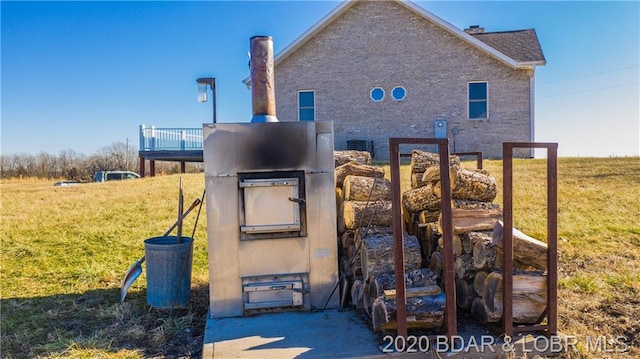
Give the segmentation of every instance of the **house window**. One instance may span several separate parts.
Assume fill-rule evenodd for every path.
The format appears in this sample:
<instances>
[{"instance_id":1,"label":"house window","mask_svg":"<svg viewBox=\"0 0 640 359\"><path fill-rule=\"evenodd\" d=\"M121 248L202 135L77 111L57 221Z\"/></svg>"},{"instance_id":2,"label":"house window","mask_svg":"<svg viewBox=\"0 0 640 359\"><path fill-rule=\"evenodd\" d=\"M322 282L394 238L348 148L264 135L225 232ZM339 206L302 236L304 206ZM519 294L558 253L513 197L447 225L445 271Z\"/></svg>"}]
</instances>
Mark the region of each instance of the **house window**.
<instances>
[{"instance_id":1,"label":"house window","mask_svg":"<svg viewBox=\"0 0 640 359\"><path fill-rule=\"evenodd\" d=\"M400 86L397 86L392 89L392 96L394 100L399 101L403 100L406 96L406 90L404 87Z\"/></svg>"},{"instance_id":2,"label":"house window","mask_svg":"<svg viewBox=\"0 0 640 359\"><path fill-rule=\"evenodd\" d=\"M315 91L298 91L298 104L299 114L298 121L315 121Z\"/></svg>"},{"instance_id":3,"label":"house window","mask_svg":"<svg viewBox=\"0 0 640 359\"><path fill-rule=\"evenodd\" d=\"M374 87L370 92L370 96L373 101L378 102L382 101L384 97L385 94L383 89L379 87Z\"/></svg>"},{"instance_id":4,"label":"house window","mask_svg":"<svg viewBox=\"0 0 640 359\"><path fill-rule=\"evenodd\" d=\"M468 93L469 103L468 108L469 120L484 120L488 118L488 86L487 82L470 82L468 85Z\"/></svg>"}]
</instances>

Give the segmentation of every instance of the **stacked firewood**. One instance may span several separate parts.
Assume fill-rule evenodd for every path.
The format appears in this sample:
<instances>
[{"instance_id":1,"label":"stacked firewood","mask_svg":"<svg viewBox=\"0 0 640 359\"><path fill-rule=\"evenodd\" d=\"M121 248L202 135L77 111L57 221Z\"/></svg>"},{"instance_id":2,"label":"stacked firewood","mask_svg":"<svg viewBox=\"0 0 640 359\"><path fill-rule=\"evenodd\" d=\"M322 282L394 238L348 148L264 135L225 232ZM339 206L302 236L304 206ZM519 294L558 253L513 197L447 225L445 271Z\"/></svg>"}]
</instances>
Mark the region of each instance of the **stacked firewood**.
<instances>
[{"instance_id":1,"label":"stacked firewood","mask_svg":"<svg viewBox=\"0 0 640 359\"><path fill-rule=\"evenodd\" d=\"M375 330L386 330L395 326L396 316L392 218L391 187L389 180L384 178L384 168L372 166L367 152L353 151L335 151L336 202L338 210L337 219L340 248L340 266L343 293L342 304L346 302L346 294L350 294L351 303L370 317ZM422 258L420 246L416 237L412 235L404 234L405 278L408 294L407 314L411 327L432 328L439 327L442 323L444 315L444 295L436 282L436 275L427 268L422 268Z\"/></svg>"},{"instance_id":2,"label":"stacked firewood","mask_svg":"<svg viewBox=\"0 0 640 359\"><path fill-rule=\"evenodd\" d=\"M498 322L502 316L502 210L498 204L493 203L497 193L496 182L486 171L462 168L457 156L451 156L449 172L451 186L453 233L453 243L456 300L458 308L468 311L482 322ZM437 281L443 288L442 275L444 264L444 245L442 235L442 217L440 213L441 190L439 158L436 154L416 150L412 151L412 189L403 192L403 215L407 229L419 239L424 266L428 266L437 275ZM546 278L539 270L546 270L546 244L529 237L518 231L514 231L514 262L516 270L514 278L514 323L538 323L546 305Z\"/></svg>"}]
</instances>

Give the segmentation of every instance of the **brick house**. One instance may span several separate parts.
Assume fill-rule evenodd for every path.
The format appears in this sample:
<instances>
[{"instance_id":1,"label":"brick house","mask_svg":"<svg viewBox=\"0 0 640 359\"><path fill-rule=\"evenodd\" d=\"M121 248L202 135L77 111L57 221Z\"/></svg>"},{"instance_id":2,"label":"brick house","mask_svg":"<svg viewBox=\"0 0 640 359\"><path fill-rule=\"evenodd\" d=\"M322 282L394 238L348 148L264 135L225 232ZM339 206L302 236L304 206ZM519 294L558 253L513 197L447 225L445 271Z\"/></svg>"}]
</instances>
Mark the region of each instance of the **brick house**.
<instances>
[{"instance_id":1,"label":"brick house","mask_svg":"<svg viewBox=\"0 0 640 359\"><path fill-rule=\"evenodd\" d=\"M277 114L279 121L334 121L335 149L355 148L365 145L372 150L375 159L388 160L388 137L449 137L452 152L482 151L485 157L496 158L502 156L502 141L534 141L534 101L535 67L546 63L534 29L500 32L486 32L477 25L463 31L412 2L355 0L342 3L278 54L275 58L275 81ZM527 150L516 155L528 157L532 153Z\"/></svg>"}]
</instances>

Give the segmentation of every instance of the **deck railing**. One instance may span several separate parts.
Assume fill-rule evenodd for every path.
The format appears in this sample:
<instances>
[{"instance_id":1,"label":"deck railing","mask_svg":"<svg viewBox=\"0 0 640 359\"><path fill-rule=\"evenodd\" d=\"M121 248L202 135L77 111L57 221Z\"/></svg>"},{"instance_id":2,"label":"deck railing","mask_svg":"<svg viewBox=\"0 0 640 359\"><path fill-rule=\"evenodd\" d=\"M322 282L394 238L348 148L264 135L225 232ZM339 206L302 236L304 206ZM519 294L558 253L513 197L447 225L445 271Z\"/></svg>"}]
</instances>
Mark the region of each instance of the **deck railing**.
<instances>
[{"instance_id":1,"label":"deck railing","mask_svg":"<svg viewBox=\"0 0 640 359\"><path fill-rule=\"evenodd\" d=\"M202 128L157 128L154 126L147 127L144 125L140 125L140 151L184 150L199 150L203 149L203 137Z\"/></svg>"}]
</instances>

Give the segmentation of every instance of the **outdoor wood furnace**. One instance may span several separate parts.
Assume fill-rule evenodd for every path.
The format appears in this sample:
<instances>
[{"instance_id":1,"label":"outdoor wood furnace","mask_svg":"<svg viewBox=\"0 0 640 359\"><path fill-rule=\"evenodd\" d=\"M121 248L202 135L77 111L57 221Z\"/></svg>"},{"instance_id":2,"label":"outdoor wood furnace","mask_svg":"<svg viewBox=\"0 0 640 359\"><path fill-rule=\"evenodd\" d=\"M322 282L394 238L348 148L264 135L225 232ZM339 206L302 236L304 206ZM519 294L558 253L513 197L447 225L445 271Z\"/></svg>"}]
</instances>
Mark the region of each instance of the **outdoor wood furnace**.
<instances>
[{"instance_id":1,"label":"outdoor wood furnace","mask_svg":"<svg viewBox=\"0 0 640 359\"><path fill-rule=\"evenodd\" d=\"M205 124L203 129L210 281L210 318L238 316L256 312L286 310L306 310L323 307L338 278L333 143L333 122L265 122L263 123ZM338 299L335 294L328 302L328 307L338 307Z\"/></svg>"}]
</instances>

